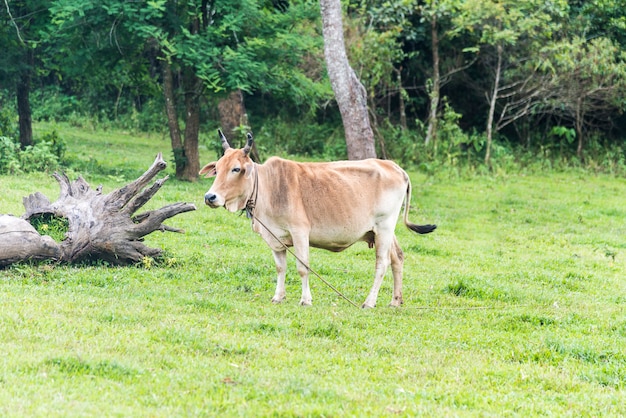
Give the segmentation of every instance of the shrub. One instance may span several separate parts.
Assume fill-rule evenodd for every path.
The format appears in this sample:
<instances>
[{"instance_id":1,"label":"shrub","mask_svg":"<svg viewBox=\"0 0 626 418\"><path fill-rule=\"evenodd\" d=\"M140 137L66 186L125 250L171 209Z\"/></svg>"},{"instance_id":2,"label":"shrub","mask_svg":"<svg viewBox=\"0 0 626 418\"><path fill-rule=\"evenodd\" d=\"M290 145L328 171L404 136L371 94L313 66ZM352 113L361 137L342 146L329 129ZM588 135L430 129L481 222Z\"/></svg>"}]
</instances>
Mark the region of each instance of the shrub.
<instances>
[{"instance_id":1,"label":"shrub","mask_svg":"<svg viewBox=\"0 0 626 418\"><path fill-rule=\"evenodd\" d=\"M329 150L326 146L332 144L333 132L334 127L326 124L318 124L305 120L300 123L289 122L279 117L275 117L265 121L258 135L257 145L260 149L260 151L285 155L299 155L313 157L321 157L326 155Z\"/></svg>"},{"instance_id":2,"label":"shrub","mask_svg":"<svg viewBox=\"0 0 626 418\"><path fill-rule=\"evenodd\" d=\"M2 105L4 105L0 100L0 136L9 137L16 137L18 134L17 127L17 123L13 119L15 113Z\"/></svg>"},{"instance_id":3,"label":"shrub","mask_svg":"<svg viewBox=\"0 0 626 418\"><path fill-rule=\"evenodd\" d=\"M65 141L61 138L56 130L52 130L54 131L44 133L41 138L39 142L48 144L51 151L57 158L60 163L64 161L65 152L67 147Z\"/></svg>"},{"instance_id":4,"label":"shrub","mask_svg":"<svg viewBox=\"0 0 626 418\"><path fill-rule=\"evenodd\" d=\"M11 138L4 136L0 136L0 174L15 174L21 172L20 166L19 155L20 150L18 144Z\"/></svg>"},{"instance_id":5,"label":"shrub","mask_svg":"<svg viewBox=\"0 0 626 418\"><path fill-rule=\"evenodd\" d=\"M80 103L78 98L75 96L64 94L58 86L50 86L42 88L36 89L31 93L31 103L33 120L44 121L68 121L70 116L76 113L84 113L80 111L84 108L84 103Z\"/></svg>"},{"instance_id":6,"label":"shrub","mask_svg":"<svg viewBox=\"0 0 626 418\"><path fill-rule=\"evenodd\" d=\"M0 174L15 174L23 172L43 171L47 172L55 170L60 166L63 159L66 147L65 143L59 136L55 130L44 134L40 140L36 141L34 145L26 147L24 150L21 150L16 140L10 137L4 136L0 136Z\"/></svg>"},{"instance_id":7,"label":"shrub","mask_svg":"<svg viewBox=\"0 0 626 418\"><path fill-rule=\"evenodd\" d=\"M20 163L22 170L27 172L38 171L42 171L47 172L52 171L59 167L59 161L57 155L55 155L49 143L47 142L40 142L32 146L27 146L19 155Z\"/></svg>"}]
</instances>

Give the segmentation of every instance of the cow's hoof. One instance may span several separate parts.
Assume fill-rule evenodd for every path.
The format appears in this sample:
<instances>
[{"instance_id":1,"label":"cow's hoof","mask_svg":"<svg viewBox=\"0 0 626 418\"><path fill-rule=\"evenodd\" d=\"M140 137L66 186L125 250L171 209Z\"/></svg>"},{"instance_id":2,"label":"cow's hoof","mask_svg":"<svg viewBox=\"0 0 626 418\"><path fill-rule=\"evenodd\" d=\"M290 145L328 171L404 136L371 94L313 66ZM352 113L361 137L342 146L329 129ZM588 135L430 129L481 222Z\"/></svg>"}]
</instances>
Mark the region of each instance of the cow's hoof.
<instances>
[{"instance_id":1,"label":"cow's hoof","mask_svg":"<svg viewBox=\"0 0 626 418\"><path fill-rule=\"evenodd\" d=\"M360 307L363 309L372 309L376 306L375 305L373 306L366 304L368 303L362 303L364 304Z\"/></svg>"},{"instance_id":2,"label":"cow's hoof","mask_svg":"<svg viewBox=\"0 0 626 418\"><path fill-rule=\"evenodd\" d=\"M302 300L301 300L299 304L301 306L309 307L312 306L312 301Z\"/></svg>"},{"instance_id":3,"label":"cow's hoof","mask_svg":"<svg viewBox=\"0 0 626 418\"><path fill-rule=\"evenodd\" d=\"M394 296L391 300L390 304L388 305L391 307L400 307L403 303L403 298L401 293L400 295Z\"/></svg>"},{"instance_id":4,"label":"cow's hoof","mask_svg":"<svg viewBox=\"0 0 626 418\"><path fill-rule=\"evenodd\" d=\"M285 296L281 297L274 296L271 301L274 304L278 304L282 303L285 299Z\"/></svg>"}]
</instances>

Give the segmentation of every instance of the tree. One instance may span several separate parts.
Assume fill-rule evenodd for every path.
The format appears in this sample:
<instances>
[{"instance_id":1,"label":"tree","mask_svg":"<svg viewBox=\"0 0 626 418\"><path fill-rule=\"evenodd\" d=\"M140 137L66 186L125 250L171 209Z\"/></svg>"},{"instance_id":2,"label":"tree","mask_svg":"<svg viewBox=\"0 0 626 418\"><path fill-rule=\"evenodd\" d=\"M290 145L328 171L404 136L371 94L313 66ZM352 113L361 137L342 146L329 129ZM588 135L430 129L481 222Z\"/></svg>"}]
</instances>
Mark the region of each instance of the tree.
<instances>
[{"instance_id":1,"label":"tree","mask_svg":"<svg viewBox=\"0 0 626 418\"><path fill-rule=\"evenodd\" d=\"M488 112L486 126L486 140L485 164L490 165L496 111L499 101L503 98L516 96L519 87L523 86L528 74L515 70L533 54L537 52L542 44L550 40L553 32L559 27L552 20L552 15L563 13L568 4L563 0L547 3L541 0L527 0L523 1L507 0L466 0L454 22L460 27L477 34L477 46L470 48L480 53L482 63L488 71L489 77L482 79L490 84L485 89L485 94L488 104Z\"/></svg>"},{"instance_id":2,"label":"tree","mask_svg":"<svg viewBox=\"0 0 626 418\"><path fill-rule=\"evenodd\" d=\"M347 148L348 158L352 160L376 157L373 132L370 124L367 106L367 93L348 61L344 40L341 4L339 0L320 0L324 42L324 52L329 77L342 118L344 127Z\"/></svg>"},{"instance_id":3,"label":"tree","mask_svg":"<svg viewBox=\"0 0 626 418\"><path fill-rule=\"evenodd\" d=\"M362 59L358 62L362 68L359 73L371 97L375 96L380 102L386 101L388 118L391 119L391 112L399 113L400 128L407 129L407 107L420 111L425 99L415 92L426 92L428 103L427 129L424 142L437 148L437 135L443 87L476 61L476 54L471 54L469 60L460 47L454 44L459 35L451 21L461 3L457 0L396 0L383 2L367 9L367 15L372 18L364 25L366 34L362 43L362 56L373 55L368 61ZM391 106L388 98L391 94L399 96L398 106ZM375 101L370 98L370 108L377 110Z\"/></svg>"},{"instance_id":4,"label":"tree","mask_svg":"<svg viewBox=\"0 0 626 418\"><path fill-rule=\"evenodd\" d=\"M4 0L4 7L0 8L4 22L4 30L0 35L0 47L3 51L0 60L0 78L5 80L14 86L15 90L19 123L19 141L22 148L33 145L32 116L30 101L31 85L37 57L41 50L40 46L41 42L40 36L48 22L48 15L46 2L38 0L23 1L12 1Z\"/></svg>"},{"instance_id":5,"label":"tree","mask_svg":"<svg viewBox=\"0 0 626 418\"><path fill-rule=\"evenodd\" d=\"M613 42L607 38L600 37L589 41L583 38L576 38L571 41L563 41L551 47L549 58L546 63L547 70L555 76L551 86L549 100L545 100L542 107L538 111L552 115L569 124L575 129L577 141L577 155L582 161L584 157L583 151L585 144L586 133L595 129L611 129L615 116L622 113L626 108L623 98L626 96L626 54Z\"/></svg>"},{"instance_id":6,"label":"tree","mask_svg":"<svg viewBox=\"0 0 626 418\"><path fill-rule=\"evenodd\" d=\"M419 9L424 21L429 22L432 60L432 74L427 90L429 94L429 110L427 126L427 131L424 142L428 144L432 142L436 146L438 130L439 112L441 97L441 90L444 84L448 82L453 75L471 66L476 61L476 57L465 63L464 57L449 50L447 55L451 55L455 58L446 62L446 72L441 75L442 63L440 50L442 40L451 39L457 35L452 24L452 16L458 14L459 2L454 0L427 0Z\"/></svg>"},{"instance_id":7,"label":"tree","mask_svg":"<svg viewBox=\"0 0 626 418\"><path fill-rule=\"evenodd\" d=\"M578 36L584 36L590 39L598 37L605 37L624 48L626 47L626 16L624 12L626 9L626 0L569 0L570 14L569 24Z\"/></svg>"},{"instance_id":8,"label":"tree","mask_svg":"<svg viewBox=\"0 0 626 418\"><path fill-rule=\"evenodd\" d=\"M117 52L136 62L149 62L145 69L161 87L176 169L177 178L195 181L199 169L198 154L198 142L201 107L207 95L223 98L236 91L248 94L258 91L277 94L294 102L303 101L326 94L316 85L321 81L307 79L305 67L300 64L305 56L318 48L314 38L302 36L303 24L317 14L310 2L282 3L261 3L250 0L235 2L224 0L158 0L146 2L131 2L123 0L111 0L104 3L94 0L54 0L52 9L59 33L75 33L85 41L76 49L88 55L94 50L104 49ZM89 28L78 33L76 28Z\"/></svg>"}]
</instances>

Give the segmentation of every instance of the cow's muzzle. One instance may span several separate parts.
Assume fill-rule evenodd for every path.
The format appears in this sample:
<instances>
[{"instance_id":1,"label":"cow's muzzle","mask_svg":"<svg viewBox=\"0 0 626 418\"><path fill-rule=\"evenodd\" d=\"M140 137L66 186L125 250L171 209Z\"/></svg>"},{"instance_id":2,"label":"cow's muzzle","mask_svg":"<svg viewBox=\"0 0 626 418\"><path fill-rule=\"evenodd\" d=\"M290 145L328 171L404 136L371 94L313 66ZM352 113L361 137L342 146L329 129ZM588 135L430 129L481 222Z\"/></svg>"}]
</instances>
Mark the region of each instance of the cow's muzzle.
<instances>
[{"instance_id":1,"label":"cow's muzzle","mask_svg":"<svg viewBox=\"0 0 626 418\"><path fill-rule=\"evenodd\" d=\"M206 193L205 196L205 204L213 208L218 207L219 205L217 201L218 199L216 194L212 193Z\"/></svg>"}]
</instances>

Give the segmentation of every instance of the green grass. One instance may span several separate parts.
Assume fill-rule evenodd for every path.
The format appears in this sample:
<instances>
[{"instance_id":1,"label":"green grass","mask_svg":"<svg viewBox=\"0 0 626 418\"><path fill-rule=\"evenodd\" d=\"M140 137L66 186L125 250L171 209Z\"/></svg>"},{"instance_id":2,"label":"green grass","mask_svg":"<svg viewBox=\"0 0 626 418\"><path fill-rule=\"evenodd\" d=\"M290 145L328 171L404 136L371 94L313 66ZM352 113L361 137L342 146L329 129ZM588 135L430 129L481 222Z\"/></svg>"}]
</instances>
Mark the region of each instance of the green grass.
<instances>
[{"instance_id":1,"label":"green grass","mask_svg":"<svg viewBox=\"0 0 626 418\"><path fill-rule=\"evenodd\" d=\"M492 177L425 176L413 172L413 221L439 224L433 235L416 236L399 224L396 232L406 255L403 308L386 308L391 296L391 277L384 282L376 310L356 310L312 276L313 308L299 308L300 285L293 259L289 259L287 301L278 306L269 303L274 291L274 268L271 253L243 217L204 207L202 197L211 182L185 183L170 179L148 205L152 208L179 201L194 202L199 210L172 218L167 224L186 230L186 234L152 233L146 243L166 250L164 263L130 267L37 265L19 265L0 271L0 416L15 416L247 416L622 416L626 414L626 240L625 179L576 172ZM118 132L84 134L61 126L81 140L80 148L110 174L83 175L93 188L101 183L106 194L149 166L159 148L167 154L167 143L148 137L133 139ZM363 242L339 254L312 249L311 266L359 305L366 297L373 280L374 253ZM42 173L0 178L0 213L22 214L21 198L39 190L53 200L59 195L55 179ZM70 142L68 152L77 156L76 145ZM116 166L130 167L129 171L114 172ZM203 149L203 164L212 157Z\"/></svg>"}]
</instances>

